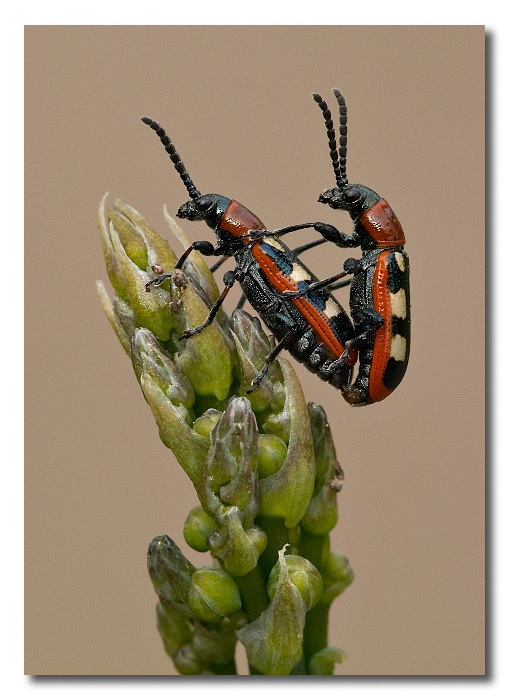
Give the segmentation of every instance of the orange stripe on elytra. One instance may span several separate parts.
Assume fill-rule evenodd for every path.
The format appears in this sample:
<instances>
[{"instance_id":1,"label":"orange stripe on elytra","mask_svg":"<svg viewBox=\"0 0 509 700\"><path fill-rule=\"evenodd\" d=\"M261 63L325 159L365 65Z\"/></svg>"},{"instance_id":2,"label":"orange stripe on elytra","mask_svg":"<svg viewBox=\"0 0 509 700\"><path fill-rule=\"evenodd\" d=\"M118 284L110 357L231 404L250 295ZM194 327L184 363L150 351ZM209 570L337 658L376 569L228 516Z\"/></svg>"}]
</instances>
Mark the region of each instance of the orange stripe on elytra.
<instances>
[{"instance_id":1,"label":"orange stripe on elytra","mask_svg":"<svg viewBox=\"0 0 509 700\"><path fill-rule=\"evenodd\" d=\"M344 345L340 342L334 333L327 318L305 297L290 300L296 306L321 340L326 345L337 359L345 349ZM253 256L276 290L282 292L287 290L298 291L298 286L293 280L283 273L274 260L263 252L258 242L252 248ZM351 350L348 358L344 364L351 365L355 363L358 354L355 350Z\"/></svg>"},{"instance_id":2,"label":"orange stripe on elytra","mask_svg":"<svg viewBox=\"0 0 509 700\"><path fill-rule=\"evenodd\" d=\"M386 251L380 255L375 269L373 281L373 293L374 309L384 317L384 324L375 334L373 353L369 382L369 394L373 401L381 401L393 391L385 386L383 382L383 376L390 354L392 334L392 313L389 290L387 286L388 274L388 258L392 251Z\"/></svg>"}]
</instances>

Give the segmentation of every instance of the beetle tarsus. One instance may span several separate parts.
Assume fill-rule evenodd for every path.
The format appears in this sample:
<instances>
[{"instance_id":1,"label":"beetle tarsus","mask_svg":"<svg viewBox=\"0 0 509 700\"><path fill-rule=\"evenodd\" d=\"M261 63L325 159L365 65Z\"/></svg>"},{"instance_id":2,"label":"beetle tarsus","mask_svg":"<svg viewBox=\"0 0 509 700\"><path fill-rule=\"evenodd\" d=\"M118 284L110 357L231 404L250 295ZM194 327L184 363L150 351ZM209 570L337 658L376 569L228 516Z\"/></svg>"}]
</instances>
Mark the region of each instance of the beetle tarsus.
<instances>
[{"instance_id":1,"label":"beetle tarsus","mask_svg":"<svg viewBox=\"0 0 509 700\"><path fill-rule=\"evenodd\" d=\"M149 292L151 286L159 286L167 279L172 277L172 273L165 273L161 275L160 275L152 280L151 280L145 284L146 291Z\"/></svg>"}]
</instances>

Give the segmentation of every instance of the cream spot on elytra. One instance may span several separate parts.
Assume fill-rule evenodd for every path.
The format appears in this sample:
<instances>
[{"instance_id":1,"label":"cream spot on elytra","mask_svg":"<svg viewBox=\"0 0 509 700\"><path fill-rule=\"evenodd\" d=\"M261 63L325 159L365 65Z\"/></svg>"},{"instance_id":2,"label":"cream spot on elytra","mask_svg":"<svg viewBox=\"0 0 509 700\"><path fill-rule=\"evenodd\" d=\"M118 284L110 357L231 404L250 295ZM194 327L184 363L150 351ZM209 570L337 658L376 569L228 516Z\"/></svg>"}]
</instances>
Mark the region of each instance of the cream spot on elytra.
<instances>
[{"instance_id":1,"label":"cream spot on elytra","mask_svg":"<svg viewBox=\"0 0 509 700\"><path fill-rule=\"evenodd\" d=\"M327 318L331 318L340 314L341 311L339 306L332 298L328 298L325 305L324 312Z\"/></svg>"},{"instance_id":2,"label":"cream spot on elytra","mask_svg":"<svg viewBox=\"0 0 509 700\"><path fill-rule=\"evenodd\" d=\"M398 266L402 272L405 270L405 260L404 256L400 253L399 252L395 252L395 258L398 265Z\"/></svg>"},{"instance_id":3,"label":"cream spot on elytra","mask_svg":"<svg viewBox=\"0 0 509 700\"><path fill-rule=\"evenodd\" d=\"M394 360L399 361L404 361L406 353L406 338L400 335L393 335L391 342L391 356Z\"/></svg>"},{"instance_id":4,"label":"cream spot on elytra","mask_svg":"<svg viewBox=\"0 0 509 700\"><path fill-rule=\"evenodd\" d=\"M390 294L390 298L391 308L392 315L405 320L407 311L406 298L405 289L401 289L395 294Z\"/></svg>"},{"instance_id":5,"label":"cream spot on elytra","mask_svg":"<svg viewBox=\"0 0 509 700\"><path fill-rule=\"evenodd\" d=\"M263 240L267 243L274 248L282 252L286 252L284 246L275 238L271 237L267 237Z\"/></svg>"},{"instance_id":6,"label":"cream spot on elytra","mask_svg":"<svg viewBox=\"0 0 509 700\"><path fill-rule=\"evenodd\" d=\"M294 263L292 267L292 271L290 276L294 282L312 281L311 280L310 274L302 267L297 263Z\"/></svg>"}]
</instances>

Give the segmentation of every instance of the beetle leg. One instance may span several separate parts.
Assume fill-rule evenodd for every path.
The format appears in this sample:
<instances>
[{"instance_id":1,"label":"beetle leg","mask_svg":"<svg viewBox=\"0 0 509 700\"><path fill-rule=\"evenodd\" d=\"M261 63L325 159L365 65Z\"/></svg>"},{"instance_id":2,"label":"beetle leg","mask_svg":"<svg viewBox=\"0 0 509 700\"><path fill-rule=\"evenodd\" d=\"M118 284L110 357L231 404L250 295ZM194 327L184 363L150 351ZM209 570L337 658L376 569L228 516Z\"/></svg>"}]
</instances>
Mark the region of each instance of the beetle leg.
<instances>
[{"instance_id":1,"label":"beetle leg","mask_svg":"<svg viewBox=\"0 0 509 700\"><path fill-rule=\"evenodd\" d=\"M287 324L291 324L291 328L282 339L267 356L264 366L261 371L252 381L252 387L247 391L248 395L250 393L261 384L269 369L271 363L275 360L282 350L290 346L297 341L300 335L304 333L307 329L301 329L285 315L279 313L274 315L276 315L281 317Z\"/></svg>"},{"instance_id":2,"label":"beetle leg","mask_svg":"<svg viewBox=\"0 0 509 700\"><path fill-rule=\"evenodd\" d=\"M223 279L225 287L217 300L211 308L207 317L203 324L193 329L189 329L184 331L179 340L185 339L199 333L211 324L220 308L229 291L233 286L236 280L236 274L234 270L226 272Z\"/></svg>"},{"instance_id":3,"label":"beetle leg","mask_svg":"<svg viewBox=\"0 0 509 700\"><path fill-rule=\"evenodd\" d=\"M288 233L307 228L315 228L316 223L307 223L303 224L294 225L274 230L271 235L278 236L286 235Z\"/></svg>"},{"instance_id":4,"label":"beetle leg","mask_svg":"<svg viewBox=\"0 0 509 700\"><path fill-rule=\"evenodd\" d=\"M219 246L215 247L208 241L196 241L186 250L176 264L174 269L182 269L183 265L191 253L196 250L206 256L218 255L222 255L224 249ZM151 285L158 286L172 276L173 272L162 274L145 284L146 291L150 291ZM223 259L212 268L216 270L223 261ZM228 258L224 255L224 259Z\"/></svg>"},{"instance_id":5,"label":"beetle leg","mask_svg":"<svg viewBox=\"0 0 509 700\"><path fill-rule=\"evenodd\" d=\"M212 273L213 273L225 262L229 259L229 256L223 255L215 264L211 266L210 271Z\"/></svg>"},{"instance_id":6,"label":"beetle leg","mask_svg":"<svg viewBox=\"0 0 509 700\"><path fill-rule=\"evenodd\" d=\"M288 290L282 292L283 296L291 298L298 298L306 295L314 291L330 286L333 282L346 276L349 272L342 272L320 281L315 282L310 284L304 289L296 291Z\"/></svg>"},{"instance_id":7,"label":"beetle leg","mask_svg":"<svg viewBox=\"0 0 509 700\"><path fill-rule=\"evenodd\" d=\"M324 243L327 242L327 238L321 238L303 245L293 249L292 252L298 257L301 253Z\"/></svg>"},{"instance_id":8,"label":"beetle leg","mask_svg":"<svg viewBox=\"0 0 509 700\"><path fill-rule=\"evenodd\" d=\"M358 247L361 243L359 234L355 231L350 234L347 234L338 230L333 226L322 222L317 222L314 227L316 231L322 235L327 240L340 247Z\"/></svg>"},{"instance_id":9,"label":"beetle leg","mask_svg":"<svg viewBox=\"0 0 509 700\"><path fill-rule=\"evenodd\" d=\"M196 250L206 256L223 255L224 250L221 246L214 247L210 242L206 241L195 241L183 254L175 266L175 269L181 269L188 256L195 250Z\"/></svg>"},{"instance_id":10,"label":"beetle leg","mask_svg":"<svg viewBox=\"0 0 509 700\"><path fill-rule=\"evenodd\" d=\"M245 294L242 294L235 308L236 309L241 309L244 307L245 303L247 300L247 298Z\"/></svg>"},{"instance_id":11,"label":"beetle leg","mask_svg":"<svg viewBox=\"0 0 509 700\"><path fill-rule=\"evenodd\" d=\"M329 287L329 291L333 291L347 286L351 284L353 278L349 278L351 279L344 280L335 284L334 284Z\"/></svg>"},{"instance_id":12,"label":"beetle leg","mask_svg":"<svg viewBox=\"0 0 509 700\"><path fill-rule=\"evenodd\" d=\"M348 341L352 345L356 345L359 341L364 339L372 332L379 330L384 325L384 317L373 308L366 306L351 312L354 317L354 324L357 329L363 328L363 331L357 336Z\"/></svg>"},{"instance_id":13,"label":"beetle leg","mask_svg":"<svg viewBox=\"0 0 509 700\"><path fill-rule=\"evenodd\" d=\"M297 256L310 249L327 242L326 238L321 238L293 249L292 252ZM210 272L214 273L216 271L229 259L229 256L223 256L220 260L210 267ZM236 307L240 309L244 306L246 300L245 295L242 295ZM351 280L347 280L330 288L334 289L349 285Z\"/></svg>"},{"instance_id":14,"label":"beetle leg","mask_svg":"<svg viewBox=\"0 0 509 700\"><path fill-rule=\"evenodd\" d=\"M365 340L368 335L378 330L383 326L384 322L383 316L373 309L368 307L364 307L357 312L359 317L362 319L362 325L366 329L354 337L348 340L344 343L345 349L340 357L330 365L329 370L333 372L344 364L348 357L350 349L357 346L361 341Z\"/></svg>"},{"instance_id":15,"label":"beetle leg","mask_svg":"<svg viewBox=\"0 0 509 700\"><path fill-rule=\"evenodd\" d=\"M334 226L321 222L315 222L291 226L274 230L271 234L279 237L288 233L306 228L312 228L323 236L324 239L332 242L341 247L357 247L361 243L359 235L355 231L351 234L338 231Z\"/></svg>"},{"instance_id":16,"label":"beetle leg","mask_svg":"<svg viewBox=\"0 0 509 700\"><path fill-rule=\"evenodd\" d=\"M149 292L152 285L156 286L160 286L166 279L171 278L173 273L164 273L146 283L145 286L146 291Z\"/></svg>"}]
</instances>

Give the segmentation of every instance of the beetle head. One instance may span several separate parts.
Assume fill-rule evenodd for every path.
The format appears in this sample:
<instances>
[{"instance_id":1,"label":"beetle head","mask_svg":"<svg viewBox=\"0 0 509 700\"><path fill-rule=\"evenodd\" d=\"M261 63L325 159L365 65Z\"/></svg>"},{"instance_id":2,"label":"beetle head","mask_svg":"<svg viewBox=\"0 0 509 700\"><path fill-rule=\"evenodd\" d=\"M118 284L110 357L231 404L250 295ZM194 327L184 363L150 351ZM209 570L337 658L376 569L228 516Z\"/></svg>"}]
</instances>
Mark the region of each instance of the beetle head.
<instances>
[{"instance_id":1,"label":"beetle head","mask_svg":"<svg viewBox=\"0 0 509 700\"><path fill-rule=\"evenodd\" d=\"M222 196L215 194L204 194L190 200L182 205L177 212L177 216L182 219L186 219L192 221L197 221L204 220L212 229L216 229L227 207L230 200Z\"/></svg>"},{"instance_id":2,"label":"beetle head","mask_svg":"<svg viewBox=\"0 0 509 700\"><path fill-rule=\"evenodd\" d=\"M318 201L328 205L332 208L348 211L352 218L356 218L365 211L376 203L380 198L374 191L362 185L357 184L353 185L348 184L343 187L336 187L324 191L319 197Z\"/></svg>"}]
</instances>

